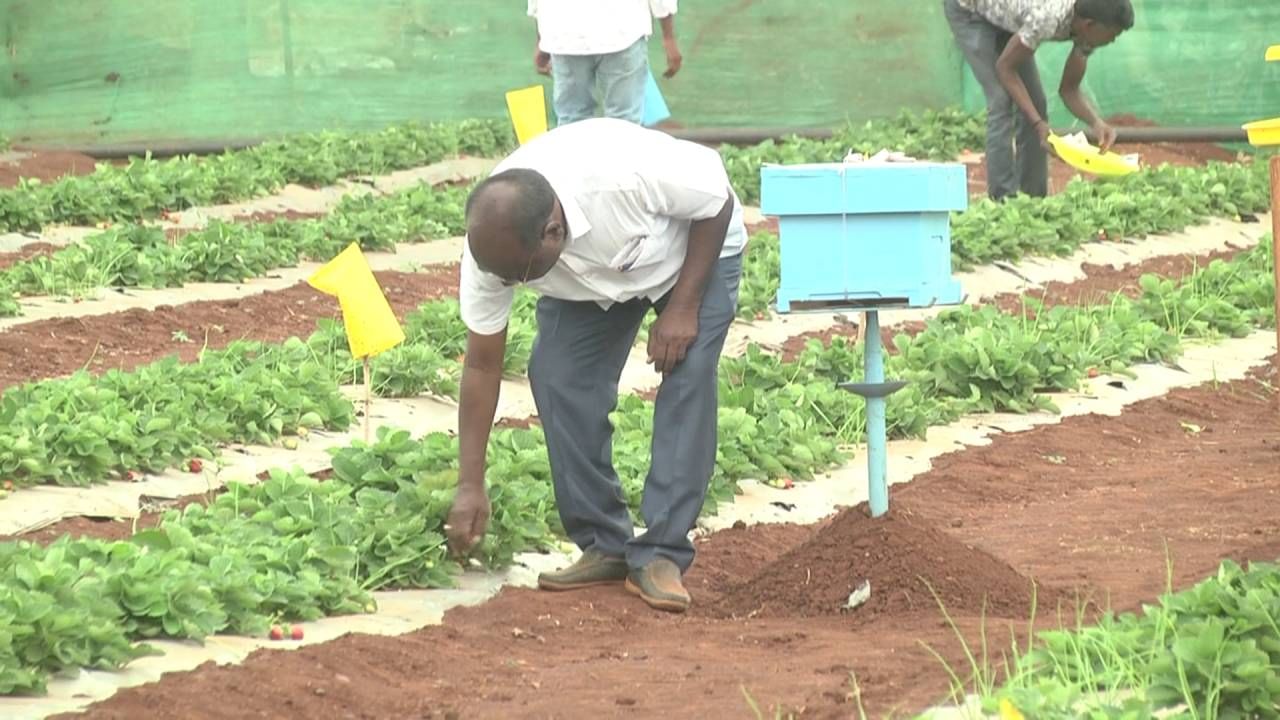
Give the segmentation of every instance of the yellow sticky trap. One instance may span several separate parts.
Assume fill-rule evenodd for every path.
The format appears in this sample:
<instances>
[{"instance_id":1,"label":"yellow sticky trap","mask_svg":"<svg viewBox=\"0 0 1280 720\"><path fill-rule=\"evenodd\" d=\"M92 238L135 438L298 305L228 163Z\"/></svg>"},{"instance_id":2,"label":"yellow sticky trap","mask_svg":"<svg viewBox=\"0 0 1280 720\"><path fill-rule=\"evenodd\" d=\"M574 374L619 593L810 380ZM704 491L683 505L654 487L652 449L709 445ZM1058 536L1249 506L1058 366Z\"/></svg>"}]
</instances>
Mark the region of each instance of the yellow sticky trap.
<instances>
[{"instance_id":1,"label":"yellow sticky trap","mask_svg":"<svg viewBox=\"0 0 1280 720\"><path fill-rule=\"evenodd\" d=\"M1022 713L1014 706L1010 700L1006 698L1000 700L999 705L999 713L1001 720L1024 720Z\"/></svg>"},{"instance_id":2,"label":"yellow sticky trap","mask_svg":"<svg viewBox=\"0 0 1280 720\"><path fill-rule=\"evenodd\" d=\"M1103 152L1083 139L1083 137L1070 139L1051 134L1048 140L1061 159L1076 169L1095 175L1104 176L1122 176L1137 172L1140 168L1136 156L1126 156L1111 152Z\"/></svg>"},{"instance_id":3,"label":"yellow sticky trap","mask_svg":"<svg viewBox=\"0 0 1280 720\"><path fill-rule=\"evenodd\" d=\"M321 292L338 297L351 353L355 358L364 358L389 350L405 340L405 335L357 243L353 243L307 279L310 285Z\"/></svg>"},{"instance_id":4,"label":"yellow sticky trap","mask_svg":"<svg viewBox=\"0 0 1280 720\"><path fill-rule=\"evenodd\" d=\"M1249 144L1256 146L1269 146L1280 145L1280 118L1251 122L1243 126L1247 134Z\"/></svg>"},{"instance_id":5,"label":"yellow sticky trap","mask_svg":"<svg viewBox=\"0 0 1280 720\"><path fill-rule=\"evenodd\" d=\"M518 141L521 145L547 131L547 116L544 86L537 85L506 92L507 105Z\"/></svg>"},{"instance_id":6,"label":"yellow sticky trap","mask_svg":"<svg viewBox=\"0 0 1280 720\"><path fill-rule=\"evenodd\" d=\"M1280 45L1273 45L1268 48L1266 52L1265 59L1266 62L1271 62L1280 61Z\"/></svg>"}]
</instances>

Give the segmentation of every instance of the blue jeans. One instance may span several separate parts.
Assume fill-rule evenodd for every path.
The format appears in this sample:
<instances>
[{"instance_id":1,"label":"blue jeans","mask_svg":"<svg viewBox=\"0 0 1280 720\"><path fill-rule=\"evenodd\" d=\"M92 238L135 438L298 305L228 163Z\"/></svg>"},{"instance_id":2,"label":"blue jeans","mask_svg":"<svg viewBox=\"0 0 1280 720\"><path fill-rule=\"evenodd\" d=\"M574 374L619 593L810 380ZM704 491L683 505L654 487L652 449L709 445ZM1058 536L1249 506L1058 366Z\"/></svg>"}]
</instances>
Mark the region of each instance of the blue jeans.
<instances>
[{"instance_id":1,"label":"blue jeans","mask_svg":"<svg viewBox=\"0 0 1280 720\"><path fill-rule=\"evenodd\" d=\"M1048 188L1048 157L1041 145L1036 129L1018 108L997 77L996 61L1013 35L994 25L981 16L960 6L955 0L944 0L944 11L958 45L983 90L987 103L987 132L985 158L989 196L998 200L1019 192L1038 197L1046 196ZM1034 106L1041 116L1047 119L1047 103L1034 57L1024 62L1018 71Z\"/></svg>"},{"instance_id":2,"label":"blue jeans","mask_svg":"<svg viewBox=\"0 0 1280 720\"><path fill-rule=\"evenodd\" d=\"M619 52L600 55L553 55L551 65L554 85L552 102L559 126L596 116L597 107L596 89L598 84L605 117L628 120L638 124L642 123L648 67L647 38L642 37L631 46Z\"/></svg>"}]
</instances>

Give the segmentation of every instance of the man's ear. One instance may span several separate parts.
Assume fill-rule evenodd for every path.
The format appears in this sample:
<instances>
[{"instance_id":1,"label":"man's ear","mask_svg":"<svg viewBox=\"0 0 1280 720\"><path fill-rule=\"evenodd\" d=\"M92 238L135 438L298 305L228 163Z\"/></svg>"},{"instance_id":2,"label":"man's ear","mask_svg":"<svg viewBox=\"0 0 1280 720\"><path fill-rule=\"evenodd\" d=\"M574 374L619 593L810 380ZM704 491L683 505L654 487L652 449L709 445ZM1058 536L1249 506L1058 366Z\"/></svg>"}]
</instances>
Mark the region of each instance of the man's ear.
<instances>
[{"instance_id":1,"label":"man's ear","mask_svg":"<svg viewBox=\"0 0 1280 720\"><path fill-rule=\"evenodd\" d=\"M567 234L567 230L563 223L557 220L552 220L544 226L542 234L541 243L543 247L554 248L558 248L563 245Z\"/></svg>"}]
</instances>

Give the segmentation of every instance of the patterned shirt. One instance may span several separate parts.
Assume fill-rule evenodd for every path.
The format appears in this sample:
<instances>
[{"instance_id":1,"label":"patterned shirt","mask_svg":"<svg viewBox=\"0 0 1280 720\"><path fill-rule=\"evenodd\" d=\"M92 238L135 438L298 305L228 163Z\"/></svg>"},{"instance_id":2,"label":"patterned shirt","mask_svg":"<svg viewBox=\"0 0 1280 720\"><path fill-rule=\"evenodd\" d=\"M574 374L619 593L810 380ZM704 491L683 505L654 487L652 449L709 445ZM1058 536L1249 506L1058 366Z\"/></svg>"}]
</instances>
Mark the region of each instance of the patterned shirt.
<instances>
[{"instance_id":1,"label":"patterned shirt","mask_svg":"<svg viewBox=\"0 0 1280 720\"><path fill-rule=\"evenodd\" d=\"M1017 35L1028 48L1035 51L1042 42L1053 40L1068 40L1074 15L1074 0L956 0L959 5L978 14L994 25Z\"/></svg>"}]
</instances>

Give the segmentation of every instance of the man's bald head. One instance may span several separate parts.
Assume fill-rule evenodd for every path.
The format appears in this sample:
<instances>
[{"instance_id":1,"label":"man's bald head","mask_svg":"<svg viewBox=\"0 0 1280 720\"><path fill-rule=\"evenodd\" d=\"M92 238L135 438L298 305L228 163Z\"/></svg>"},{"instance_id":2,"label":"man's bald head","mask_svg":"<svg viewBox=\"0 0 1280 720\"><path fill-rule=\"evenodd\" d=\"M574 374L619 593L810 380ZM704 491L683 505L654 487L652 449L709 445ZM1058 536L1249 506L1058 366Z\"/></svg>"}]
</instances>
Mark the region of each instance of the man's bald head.
<instances>
[{"instance_id":1,"label":"man's bald head","mask_svg":"<svg viewBox=\"0 0 1280 720\"><path fill-rule=\"evenodd\" d=\"M472 254L483 269L498 274L509 274L514 267L524 268L543 243L543 237L555 207L556 195L546 178L535 170L516 168L492 175L477 185L468 198L465 208L468 240Z\"/></svg>"}]
</instances>

